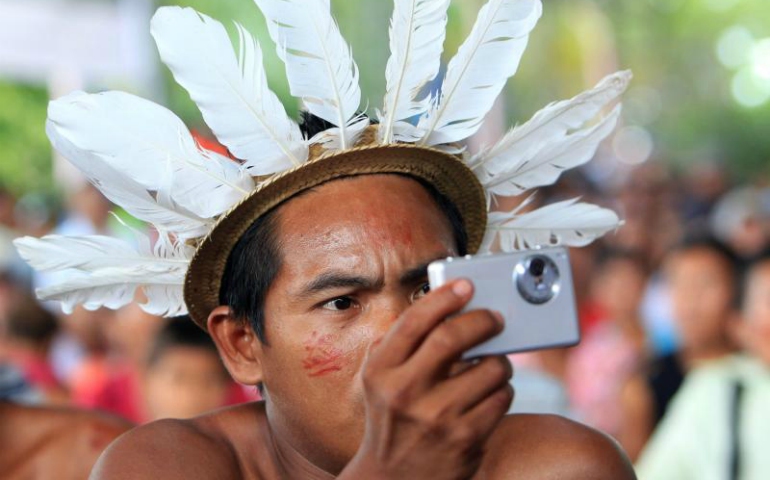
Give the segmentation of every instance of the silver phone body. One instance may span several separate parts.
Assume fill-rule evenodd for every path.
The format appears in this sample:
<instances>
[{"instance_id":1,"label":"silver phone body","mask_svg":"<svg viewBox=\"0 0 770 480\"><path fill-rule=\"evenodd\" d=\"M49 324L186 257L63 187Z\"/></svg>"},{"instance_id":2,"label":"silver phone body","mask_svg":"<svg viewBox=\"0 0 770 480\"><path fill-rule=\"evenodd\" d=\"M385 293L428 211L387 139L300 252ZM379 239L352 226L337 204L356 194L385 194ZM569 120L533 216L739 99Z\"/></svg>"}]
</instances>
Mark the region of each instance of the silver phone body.
<instances>
[{"instance_id":1,"label":"silver phone body","mask_svg":"<svg viewBox=\"0 0 770 480\"><path fill-rule=\"evenodd\" d=\"M431 288L436 288L454 279L461 278L469 279L474 285L474 297L462 312L480 309L500 311L505 320L505 327L502 333L488 341L465 352L464 359L488 355L503 354L548 348L570 346L579 342L580 338L578 319L568 252L565 248L543 248L534 250L505 254L470 256L446 259L431 263L428 268L428 275ZM533 274L538 272L533 267L539 265L539 260L546 264L540 277Z\"/></svg>"}]
</instances>

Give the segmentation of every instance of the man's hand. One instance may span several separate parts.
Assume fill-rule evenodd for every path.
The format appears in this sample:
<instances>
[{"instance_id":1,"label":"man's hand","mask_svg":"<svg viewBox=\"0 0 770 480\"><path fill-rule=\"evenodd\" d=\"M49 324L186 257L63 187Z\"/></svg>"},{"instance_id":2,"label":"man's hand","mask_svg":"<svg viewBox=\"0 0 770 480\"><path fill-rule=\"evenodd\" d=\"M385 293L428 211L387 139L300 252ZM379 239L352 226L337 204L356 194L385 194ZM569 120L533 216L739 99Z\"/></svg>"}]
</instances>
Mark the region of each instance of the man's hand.
<instances>
[{"instance_id":1,"label":"man's hand","mask_svg":"<svg viewBox=\"0 0 770 480\"><path fill-rule=\"evenodd\" d=\"M432 292L405 311L382 340L371 348L363 370L367 418L365 435L359 452L341 474L339 478L421 478L442 479L467 478L473 475L481 464L485 443L507 411L513 398L513 390L509 383L513 369L505 356L490 356L457 370L457 363L465 351L489 339L502 331L503 322L499 314L481 310L465 313L445 322L446 317L460 311L472 298L473 286L466 280L458 280Z\"/></svg>"}]
</instances>

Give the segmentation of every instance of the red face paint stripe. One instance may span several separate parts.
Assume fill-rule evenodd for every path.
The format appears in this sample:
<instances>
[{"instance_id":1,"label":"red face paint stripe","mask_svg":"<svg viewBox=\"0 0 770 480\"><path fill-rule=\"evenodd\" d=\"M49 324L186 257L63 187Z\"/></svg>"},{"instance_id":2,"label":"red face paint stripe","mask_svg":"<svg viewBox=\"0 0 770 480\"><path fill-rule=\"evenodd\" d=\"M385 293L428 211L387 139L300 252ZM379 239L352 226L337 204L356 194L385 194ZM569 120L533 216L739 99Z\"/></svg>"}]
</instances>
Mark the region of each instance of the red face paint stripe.
<instances>
[{"instance_id":1,"label":"red face paint stripe","mask_svg":"<svg viewBox=\"0 0 770 480\"><path fill-rule=\"evenodd\" d=\"M342 367L339 363L343 353L332 345L332 335L325 335L318 337L317 333L313 331L312 338L305 345L305 350L308 352L306 357L302 362L303 368L308 371L308 376L313 377L322 376L336 371L340 371Z\"/></svg>"}]
</instances>

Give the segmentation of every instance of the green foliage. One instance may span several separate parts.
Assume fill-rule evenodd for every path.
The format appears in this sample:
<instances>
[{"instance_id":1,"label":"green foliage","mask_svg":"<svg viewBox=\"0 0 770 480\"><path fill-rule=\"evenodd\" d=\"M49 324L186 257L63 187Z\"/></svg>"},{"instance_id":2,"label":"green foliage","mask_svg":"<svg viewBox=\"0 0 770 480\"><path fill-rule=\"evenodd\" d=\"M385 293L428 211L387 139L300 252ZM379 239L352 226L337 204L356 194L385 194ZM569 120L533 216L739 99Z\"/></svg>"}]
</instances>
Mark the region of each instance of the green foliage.
<instances>
[{"instance_id":1,"label":"green foliage","mask_svg":"<svg viewBox=\"0 0 770 480\"><path fill-rule=\"evenodd\" d=\"M51 168L51 149L44 131L48 98L46 90L38 87L24 86L0 81L0 182L17 195L29 191L50 191L53 187Z\"/></svg>"}]
</instances>

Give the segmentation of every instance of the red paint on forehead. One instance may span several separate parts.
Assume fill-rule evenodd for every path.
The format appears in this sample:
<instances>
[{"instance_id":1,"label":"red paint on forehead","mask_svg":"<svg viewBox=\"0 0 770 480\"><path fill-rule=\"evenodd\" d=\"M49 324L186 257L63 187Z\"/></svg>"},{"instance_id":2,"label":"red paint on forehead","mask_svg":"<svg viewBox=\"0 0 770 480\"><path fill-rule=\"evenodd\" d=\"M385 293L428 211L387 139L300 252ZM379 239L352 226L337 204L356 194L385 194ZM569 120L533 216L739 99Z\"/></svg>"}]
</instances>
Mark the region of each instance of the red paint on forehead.
<instances>
[{"instance_id":1,"label":"red paint on forehead","mask_svg":"<svg viewBox=\"0 0 770 480\"><path fill-rule=\"evenodd\" d=\"M342 370L345 362L342 351L333 345L333 339L332 335L323 335L319 336L317 332L313 332L310 339L305 342L304 347L306 352L306 356L302 362L303 369L306 370L309 377L319 377L324 376L330 373Z\"/></svg>"},{"instance_id":2,"label":"red paint on forehead","mask_svg":"<svg viewBox=\"0 0 770 480\"><path fill-rule=\"evenodd\" d=\"M379 246L394 245L402 245L411 247L414 242L413 225L410 224L409 220L403 217L390 217L380 212L367 212L367 216L364 218L365 234L370 240Z\"/></svg>"},{"instance_id":3,"label":"red paint on forehead","mask_svg":"<svg viewBox=\"0 0 770 480\"><path fill-rule=\"evenodd\" d=\"M368 245L381 250L403 245L409 249L425 242L435 244L437 240L448 240L452 243L451 231L444 215L435 205L427 191L414 180L391 175L364 175L350 179L333 181L323 185L307 195L296 198L283 207L281 230L285 238L303 250L333 250L338 248L347 249L352 245Z\"/></svg>"}]
</instances>

